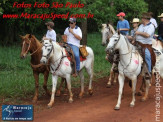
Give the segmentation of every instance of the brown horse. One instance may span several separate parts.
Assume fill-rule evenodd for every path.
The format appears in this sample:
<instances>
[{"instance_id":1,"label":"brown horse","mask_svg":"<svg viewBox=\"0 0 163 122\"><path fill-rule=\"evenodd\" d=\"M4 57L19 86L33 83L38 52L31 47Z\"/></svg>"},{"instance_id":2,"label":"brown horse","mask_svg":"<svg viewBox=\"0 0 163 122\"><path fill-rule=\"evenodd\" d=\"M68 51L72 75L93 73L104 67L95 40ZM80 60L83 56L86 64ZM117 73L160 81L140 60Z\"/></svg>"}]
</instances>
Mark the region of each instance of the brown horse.
<instances>
[{"instance_id":1,"label":"brown horse","mask_svg":"<svg viewBox=\"0 0 163 122\"><path fill-rule=\"evenodd\" d=\"M30 34L26 34L25 36L20 36L22 40L22 48L20 56L23 60L27 55L29 51L30 52L31 58L31 66L33 70L33 74L35 79L35 94L33 98L33 102L36 103L38 99L38 95L39 81L39 74L42 73L44 74L44 82L43 87L45 91L48 96L51 96L51 94L48 90L47 88L47 84L49 73L49 67L45 65L41 64L40 63L41 58L42 54L42 44L37 40L35 36ZM62 87L65 80L63 77L62 80L58 90L57 91L56 96L60 96L61 92L60 92ZM64 89L65 93L67 90L66 83L65 85L65 91Z\"/></svg>"},{"instance_id":2,"label":"brown horse","mask_svg":"<svg viewBox=\"0 0 163 122\"><path fill-rule=\"evenodd\" d=\"M42 73L44 74L44 82L43 87L46 92L47 95L50 95L50 93L47 88L47 83L49 74L49 70L47 69L50 67L40 64L40 62L42 55L42 44L37 40L35 36L30 34L26 34L25 36L20 36L22 40L22 47L20 56L23 60L27 55L29 51L30 52L31 58L31 66L33 70L33 74L35 79L35 94L33 98L33 102L36 103L38 99L38 94L39 96L38 92L39 84L39 74Z\"/></svg>"}]
</instances>

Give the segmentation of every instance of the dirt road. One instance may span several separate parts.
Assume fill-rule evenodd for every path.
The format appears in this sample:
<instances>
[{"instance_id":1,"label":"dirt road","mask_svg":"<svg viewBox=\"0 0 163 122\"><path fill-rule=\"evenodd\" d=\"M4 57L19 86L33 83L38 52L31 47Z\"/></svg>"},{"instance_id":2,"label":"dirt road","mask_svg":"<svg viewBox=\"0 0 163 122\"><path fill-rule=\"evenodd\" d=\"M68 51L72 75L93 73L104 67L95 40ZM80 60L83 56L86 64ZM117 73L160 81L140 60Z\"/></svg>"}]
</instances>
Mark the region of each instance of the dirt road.
<instances>
[{"instance_id":1,"label":"dirt road","mask_svg":"<svg viewBox=\"0 0 163 122\"><path fill-rule=\"evenodd\" d=\"M147 101L143 102L140 101L141 97L142 96L136 96L136 104L134 108L129 107L132 98L131 97L131 88L129 87L127 82L125 83L124 94L121 105L121 109L118 111L114 111L114 105L115 107L117 101L118 87L118 83L111 88L106 88L107 78L103 78L98 80L100 81L98 82L94 82L93 87L94 85L94 94L95 95L91 96L87 93L87 88L85 89L86 91L85 96L81 99L80 100L77 96L79 92L79 89L73 89L74 94L74 102L72 103L67 103L68 97L63 95L60 97L56 97L56 100L54 105L51 109L47 109L46 106L49 101L50 98L43 99L39 100L38 105L36 106L41 106L42 109L38 112L35 112L34 117L34 122L155 122L155 115L156 110L155 105L155 86L150 87L149 97ZM162 108L163 102L161 99L161 107L160 111L163 112L163 106ZM161 114L161 116L160 120L162 120L163 122L163 114ZM140 80L138 83L137 89L138 89L140 85ZM163 93L163 87L160 92ZM163 82L161 82L161 85L163 85Z\"/></svg>"}]
</instances>

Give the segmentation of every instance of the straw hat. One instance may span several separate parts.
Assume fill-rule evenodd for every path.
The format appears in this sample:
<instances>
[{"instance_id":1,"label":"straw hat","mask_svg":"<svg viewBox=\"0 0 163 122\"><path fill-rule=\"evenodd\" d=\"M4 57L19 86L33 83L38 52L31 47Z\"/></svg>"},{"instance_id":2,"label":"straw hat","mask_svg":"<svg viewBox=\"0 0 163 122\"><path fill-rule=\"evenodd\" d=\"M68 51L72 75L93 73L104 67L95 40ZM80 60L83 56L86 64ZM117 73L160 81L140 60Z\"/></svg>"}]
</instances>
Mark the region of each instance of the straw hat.
<instances>
[{"instance_id":1,"label":"straw hat","mask_svg":"<svg viewBox=\"0 0 163 122\"><path fill-rule=\"evenodd\" d=\"M157 17L163 18L163 13L159 16Z\"/></svg>"},{"instance_id":2,"label":"straw hat","mask_svg":"<svg viewBox=\"0 0 163 122\"><path fill-rule=\"evenodd\" d=\"M139 23L140 22L138 18L134 18L132 22L131 20L131 23Z\"/></svg>"}]
</instances>

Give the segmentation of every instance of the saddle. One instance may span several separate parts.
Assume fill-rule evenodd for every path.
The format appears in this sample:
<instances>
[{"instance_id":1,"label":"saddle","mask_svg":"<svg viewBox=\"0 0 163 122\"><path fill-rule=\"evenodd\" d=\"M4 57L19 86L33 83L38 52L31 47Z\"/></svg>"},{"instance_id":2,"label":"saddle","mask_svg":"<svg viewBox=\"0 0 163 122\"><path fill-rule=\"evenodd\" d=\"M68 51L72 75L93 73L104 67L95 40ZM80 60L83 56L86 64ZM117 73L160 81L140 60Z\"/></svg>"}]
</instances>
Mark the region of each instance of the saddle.
<instances>
[{"instance_id":1,"label":"saddle","mask_svg":"<svg viewBox=\"0 0 163 122\"><path fill-rule=\"evenodd\" d=\"M71 63L72 70L72 74L76 73L76 62L74 54L72 48L67 44L69 43L67 43L63 42L65 43L60 43L60 47L61 45L64 49L65 47L66 54L68 59ZM86 55L84 53L84 56L83 55L81 52L81 48L80 50L80 61L82 61L86 60L86 57L84 57ZM85 51L82 46L82 51L85 53ZM89 54L87 53L86 53L87 55Z\"/></svg>"},{"instance_id":2,"label":"saddle","mask_svg":"<svg viewBox=\"0 0 163 122\"><path fill-rule=\"evenodd\" d=\"M145 51L146 47L150 52L151 56L152 70L155 65L156 61L156 56L152 47L152 45L147 44L143 44L137 41L136 40L135 45L138 49L138 50L144 61L145 61Z\"/></svg>"},{"instance_id":3,"label":"saddle","mask_svg":"<svg viewBox=\"0 0 163 122\"><path fill-rule=\"evenodd\" d=\"M71 63L72 70L72 74L76 73L76 63L74 54L72 49L68 44L64 42L65 43L59 43L61 47L65 48L66 53L67 57Z\"/></svg>"}]
</instances>

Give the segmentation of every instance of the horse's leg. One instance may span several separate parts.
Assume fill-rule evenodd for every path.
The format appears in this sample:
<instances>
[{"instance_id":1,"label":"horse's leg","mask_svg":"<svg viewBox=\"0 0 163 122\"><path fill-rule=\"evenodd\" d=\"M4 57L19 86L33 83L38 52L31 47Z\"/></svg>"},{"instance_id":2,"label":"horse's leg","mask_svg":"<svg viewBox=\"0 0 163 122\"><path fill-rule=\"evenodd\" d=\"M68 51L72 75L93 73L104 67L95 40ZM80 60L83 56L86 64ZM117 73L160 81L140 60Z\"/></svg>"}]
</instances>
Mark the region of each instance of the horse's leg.
<instances>
[{"instance_id":1,"label":"horse's leg","mask_svg":"<svg viewBox=\"0 0 163 122\"><path fill-rule=\"evenodd\" d=\"M114 80L113 84L115 85L118 80L118 73L115 72L114 75Z\"/></svg>"},{"instance_id":2,"label":"horse's leg","mask_svg":"<svg viewBox=\"0 0 163 122\"><path fill-rule=\"evenodd\" d=\"M70 75L67 75L66 78L67 85L69 92L70 95L69 102L70 103L74 102L73 101L73 95L71 89L71 79Z\"/></svg>"},{"instance_id":3,"label":"horse's leg","mask_svg":"<svg viewBox=\"0 0 163 122\"><path fill-rule=\"evenodd\" d=\"M54 103L55 94L57 83L58 76L54 75L56 76L52 75L52 90L51 99L48 105L48 108L52 107L52 106Z\"/></svg>"},{"instance_id":4,"label":"horse's leg","mask_svg":"<svg viewBox=\"0 0 163 122\"><path fill-rule=\"evenodd\" d=\"M64 79L65 81L64 94L65 95L69 95L67 94L68 92L68 91L66 79Z\"/></svg>"},{"instance_id":5,"label":"horse's leg","mask_svg":"<svg viewBox=\"0 0 163 122\"><path fill-rule=\"evenodd\" d=\"M49 71L45 71L44 74L44 82L43 87L47 95L50 96L51 94L49 90L47 88L47 83L49 75Z\"/></svg>"},{"instance_id":6,"label":"horse's leg","mask_svg":"<svg viewBox=\"0 0 163 122\"><path fill-rule=\"evenodd\" d=\"M119 73L118 77L119 85L119 92L117 104L114 109L117 110L119 110L120 109L121 99L123 91L124 83L124 79L125 79L124 75Z\"/></svg>"},{"instance_id":7,"label":"horse's leg","mask_svg":"<svg viewBox=\"0 0 163 122\"><path fill-rule=\"evenodd\" d=\"M61 77L61 82L59 87L57 91L55 96L58 97L61 95L61 89L63 86L64 80L66 79L62 78Z\"/></svg>"},{"instance_id":8,"label":"horse's leg","mask_svg":"<svg viewBox=\"0 0 163 122\"><path fill-rule=\"evenodd\" d=\"M36 103L38 99L38 94L39 90L38 92L39 84L39 73L34 71L33 70L33 74L35 79L35 94L33 98L33 103Z\"/></svg>"},{"instance_id":9,"label":"horse's leg","mask_svg":"<svg viewBox=\"0 0 163 122\"><path fill-rule=\"evenodd\" d=\"M82 69L79 73L80 80L81 84L81 90L79 96L79 98L82 98L84 93L84 77Z\"/></svg>"},{"instance_id":10,"label":"horse's leg","mask_svg":"<svg viewBox=\"0 0 163 122\"><path fill-rule=\"evenodd\" d=\"M148 93L150 85L151 80L150 82L150 80L152 79L145 79L145 84L146 88L144 97L140 100L142 101L146 101L146 100L148 97Z\"/></svg>"},{"instance_id":11,"label":"horse's leg","mask_svg":"<svg viewBox=\"0 0 163 122\"><path fill-rule=\"evenodd\" d=\"M136 90L137 78L136 78L132 80L132 100L130 104L130 107L134 107L135 103L135 96Z\"/></svg>"},{"instance_id":12,"label":"horse's leg","mask_svg":"<svg viewBox=\"0 0 163 122\"><path fill-rule=\"evenodd\" d=\"M110 71L109 79L107 84L107 88L110 88L111 87L111 83L114 76L113 65L112 66L112 67Z\"/></svg>"},{"instance_id":13,"label":"horse's leg","mask_svg":"<svg viewBox=\"0 0 163 122\"><path fill-rule=\"evenodd\" d=\"M89 80L90 78L89 84L88 91L90 95L93 95L92 85L93 75L93 63L92 61L91 67L86 67L87 72L89 76Z\"/></svg>"},{"instance_id":14,"label":"horse's leg","mask_svg":"<svg viewBox=\"0 0 163 122\"><path fill-rule=\"evenodd\" d=\"M141 86L139 92L137 94L138 96L142 96L142 92L144 92L145 83L144 78L140 80L142 81Z\"/></svg>"}]
</instances>

